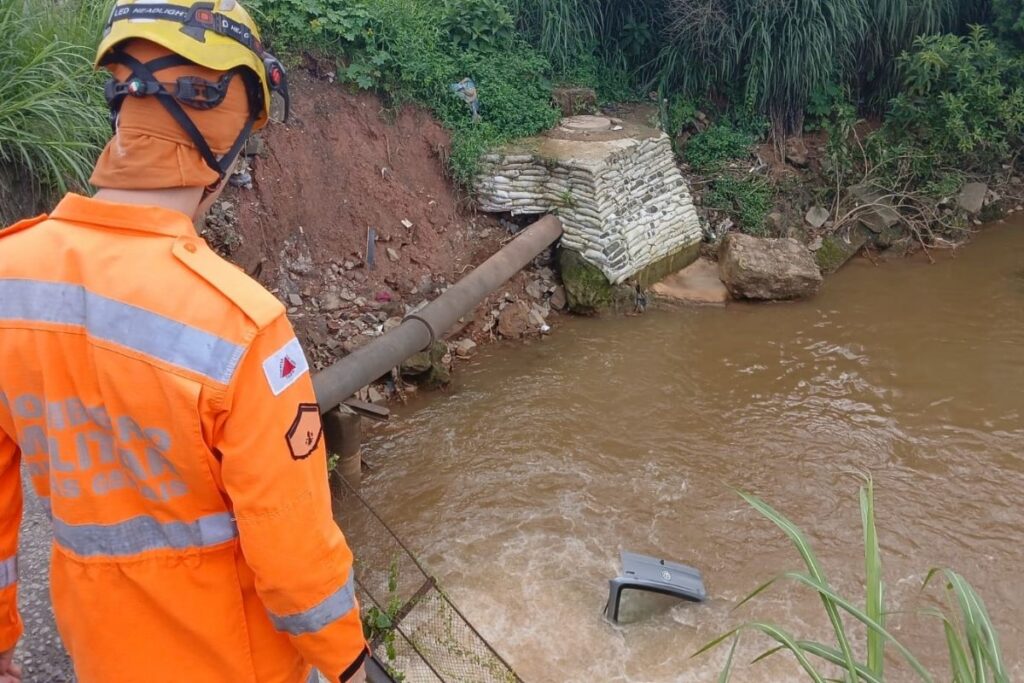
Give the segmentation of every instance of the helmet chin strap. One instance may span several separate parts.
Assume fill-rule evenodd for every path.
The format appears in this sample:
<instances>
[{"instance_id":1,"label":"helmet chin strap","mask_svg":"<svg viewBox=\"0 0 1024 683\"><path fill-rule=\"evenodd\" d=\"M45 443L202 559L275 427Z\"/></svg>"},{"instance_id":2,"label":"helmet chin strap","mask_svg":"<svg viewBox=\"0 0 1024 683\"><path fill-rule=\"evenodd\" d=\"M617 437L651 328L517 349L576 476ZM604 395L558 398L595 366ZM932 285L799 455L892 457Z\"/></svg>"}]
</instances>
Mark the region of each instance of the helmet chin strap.
<instances>
[{"instance_id":1,"label":"helmet chin strap","mask_svg":"<svg viewBox=\"0 0 1024 683\"><path fill-rule=\"evenodd\" d=\"M132 72L132 79L128 82L129 86L137 85L135 93L130 86L127 91L133 96L154 96L191 139L205 162L218 176L218 181L211 187L216 188L225 178L252 131L257 117L258 105L253 94L260 86L255 77L246 68L239 68L230 73L243 78L248 96L250 113L242 130L229 151L219 158L215 155L205 138L172 94L154 76L155 71L191 63L177 55L171 55L144 63L121 50L114 50L103 59L103 64L117 63L128 67ZM108 103L114 121L127 94L120 92L114 96L112 89L108 87ZM207 192L214 191L207 187Z\"/></svg>"}]
</instances>

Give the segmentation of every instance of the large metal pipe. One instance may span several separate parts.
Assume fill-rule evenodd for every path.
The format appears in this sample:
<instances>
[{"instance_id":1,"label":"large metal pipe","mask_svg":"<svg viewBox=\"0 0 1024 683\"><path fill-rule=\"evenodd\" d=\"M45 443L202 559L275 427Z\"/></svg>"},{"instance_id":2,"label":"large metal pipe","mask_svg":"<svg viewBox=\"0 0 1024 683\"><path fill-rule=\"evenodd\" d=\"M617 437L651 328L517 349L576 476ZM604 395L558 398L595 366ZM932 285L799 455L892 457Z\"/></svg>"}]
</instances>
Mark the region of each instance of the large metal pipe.
<instances>
[{"instance_id":1,"label":"large metal pipe","mask_svg":"<svg viewBox=\"0 0 1024 683\"><path fill-rule=\"evenodd\" d=\"M553 216L546 216L527 228L511 242L421 310L407 317L401 325L314 375L313 382L321 413L327 412L410 356L429 347L433 341L439 339L463 316L469 312L490 293L503 284L562 235L561 221Z\"/></svg>"}]
</instances>

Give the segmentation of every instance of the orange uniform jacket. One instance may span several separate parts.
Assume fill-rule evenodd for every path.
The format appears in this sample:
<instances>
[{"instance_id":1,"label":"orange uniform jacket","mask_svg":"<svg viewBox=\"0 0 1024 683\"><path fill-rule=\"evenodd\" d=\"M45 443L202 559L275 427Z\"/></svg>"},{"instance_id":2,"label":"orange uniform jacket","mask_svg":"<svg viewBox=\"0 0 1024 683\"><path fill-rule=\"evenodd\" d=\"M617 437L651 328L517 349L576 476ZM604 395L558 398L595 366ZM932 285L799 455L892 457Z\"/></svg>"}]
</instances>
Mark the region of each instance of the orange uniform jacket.
<instances>
[{"instance_id":1,"label":"orange uniform jacket","mask_svg":"<svg viewBox=\"0 0 1024 683\"><path fill-rule=\"evenodd\" d=\"M21 462L52 517L54 539L50 586L58 626L81 683L301 683L317 679L312 664L332 681L347 680L366 655L352 577L352 554L331 516L324 445L308 365L279 301L208 248L185 215L156 207L133 207L68 195L51 215L0 231L0 652L18 641L22 628L16 607L17 535L22 509Z\"/></svg>"}]
</instances>

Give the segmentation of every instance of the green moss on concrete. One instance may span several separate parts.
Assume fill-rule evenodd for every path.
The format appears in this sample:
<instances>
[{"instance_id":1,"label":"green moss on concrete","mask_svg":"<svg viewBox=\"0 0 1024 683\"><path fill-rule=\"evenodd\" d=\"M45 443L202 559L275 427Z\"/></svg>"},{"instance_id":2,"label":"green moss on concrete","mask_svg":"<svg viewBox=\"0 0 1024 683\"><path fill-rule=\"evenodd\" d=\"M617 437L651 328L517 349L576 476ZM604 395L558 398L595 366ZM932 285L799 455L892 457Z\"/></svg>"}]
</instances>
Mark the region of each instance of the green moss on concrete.
<instances>
[{"instance_id":1,"label":"green moss on concrete","mask_svg":"<svg viewBox=\"0 0 1024 683\"><path fill-rule=\"evenodd\" d=\"M605 310L622 308L631 301L632 291L629 287L612 285L598 268L588 262L576 252L566 249L559 249L559 266L569 309L575 313L589 315Z\"/></svg>"},{"instance_id":2,"label":"green moss on concrete","mask_svg":"<svg viewBox=\"0 0 1024 683\"><path fill-rule=\"evenodd\" d=\"M634 276L632 280L639 283L642 287L647 288L668 276L679 271L693 263L699 256L700 242L695 243L657 261L647 266Z\"/></svg>"},{"instance_id":3,"label":"green moss on concrete","mask_svg":"<svg viewBox=\"0 0 1024 683\"><path fill-rule=\"evenodd\" d=\"M699 243L695 243L659 260L647 266L623 284L617 285L611 284L601 270L588 262L575 251L560 249L559 260L562 280L565 287L569 309L575 313L590 315L606 310L621 311L631 311L635 302L634 283L646 288L693 263L699 257Z\"/></svg>"}]
</instances>

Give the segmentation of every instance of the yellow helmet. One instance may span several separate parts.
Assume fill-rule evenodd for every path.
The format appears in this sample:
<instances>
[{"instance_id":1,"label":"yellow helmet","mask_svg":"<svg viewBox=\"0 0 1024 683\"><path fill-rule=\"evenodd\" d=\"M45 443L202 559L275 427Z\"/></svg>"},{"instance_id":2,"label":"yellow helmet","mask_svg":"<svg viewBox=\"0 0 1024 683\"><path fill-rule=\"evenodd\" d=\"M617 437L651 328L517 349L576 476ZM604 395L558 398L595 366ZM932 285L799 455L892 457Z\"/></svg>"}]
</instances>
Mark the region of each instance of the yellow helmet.
<instances>
[{"instance_id":1,"label":"yellow helmet","mask_svg":"<svg viewBox=\"0 0 1024 683\"><path fill-rule=\"evenodd\" d=\"M124 83L112 81L105 90L114 121L125 96L157 95L174 118L187 130L195 130L175 100L205 109L216 105L230 78L219 83L178 82L176 92L170 92L156 78L150 68L124 54L119 48L124 42L136 39L151 41L200 66L215 71L242 75L250 91L251 119L227 158L216 160L206 142L191 132L208 164L222 175L250 132L263 127L269 119L273 92L283 96L285 107L284 119L288 117L288 79L281 62L264 48L255 24L247 11L235 0L116 0L96 51L95 68L117 62L132 68L135 77Z\"/></svg>"}]
</instances>

